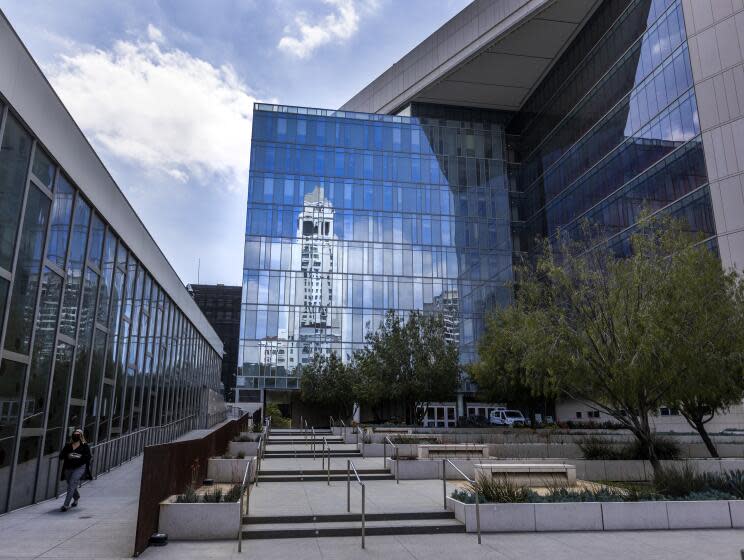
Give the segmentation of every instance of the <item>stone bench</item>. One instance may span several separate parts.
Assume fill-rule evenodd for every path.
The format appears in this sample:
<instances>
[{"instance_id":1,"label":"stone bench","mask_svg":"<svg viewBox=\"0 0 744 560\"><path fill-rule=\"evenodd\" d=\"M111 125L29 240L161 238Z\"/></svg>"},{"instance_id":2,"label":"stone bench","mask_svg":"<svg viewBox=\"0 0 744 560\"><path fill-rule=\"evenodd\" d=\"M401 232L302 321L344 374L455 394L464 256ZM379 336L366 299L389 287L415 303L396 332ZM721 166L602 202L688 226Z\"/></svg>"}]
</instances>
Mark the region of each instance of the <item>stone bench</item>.
<instances>
[{"instance_id":1,"label":"stone bench","mask_svg":"<svg viewBox=\"0 0 744 560\"><path fill-rule=\"evenodd\" d=\"M572 486L576 485L576 467L570 464L532 463L495 463L491 464L475 464L474 469L476 480L479 476L492 477L507 477L512 483L528 486L551 486L557 484Z\"/></svg>"},{"instance_id":2,"label":"stone bench","mask_svg":"<svg viewBox=\"0 0 744 560\"><path fill-rule=\"evenodd\" d=\"M488 444L427 444L418 446L418 459L449 458L485 458L489 457L489 448Z\"/></svg>"}]
</instances>

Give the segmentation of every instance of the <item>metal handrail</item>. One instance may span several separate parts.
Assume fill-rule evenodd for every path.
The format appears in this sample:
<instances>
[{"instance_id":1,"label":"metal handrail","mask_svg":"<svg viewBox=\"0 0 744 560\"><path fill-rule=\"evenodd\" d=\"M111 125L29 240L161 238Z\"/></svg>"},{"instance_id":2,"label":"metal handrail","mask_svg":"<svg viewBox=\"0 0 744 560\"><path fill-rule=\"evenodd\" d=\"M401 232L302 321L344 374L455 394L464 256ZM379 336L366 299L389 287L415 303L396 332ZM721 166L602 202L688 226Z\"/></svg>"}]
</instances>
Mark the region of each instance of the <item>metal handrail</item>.
<instances>
[{"instance_id":1,"label":"metal handrail","mask_svg":"<svg viewBox=\"0 0 744 560\"><path fill-rule=\"evenodd\" d=\"M256 479L255 483L258 487L258 474L260 470L266 444L266 441L270 432L271 424L271 417L269 416L266 420L266 428L264 432L261 436L259 445L257 451L257 462Z\"/></svg>"},{"instance_id":2,"label":"metal handrail","mask_svg":"<svg viewBox=\"0 0 744 560\"><path fill-rule=\"evenodd\" d=\"M449 459L442 459L442 475L443 485L444 507L445 511L447 507L446 474L445 475L446 467L446 463L448 463L467 481L474 486L476 481L471 479ZM477 488L474 487L476 510L476 523L478 544L481 544L480 513L480 500Z\"/></svg>"},{"instance_id":3,"label":"metal handrail","mask_svg":"<svg viewBox=\"0 0 744 560\"><path fill-rule=\"evenodd\" d=\"M386 436L383 445L383 467L387 467L386 463L387 459L386 449L387 445L391 445L395 451L395 462L396 460L395 469L395 473L396 483L399 484L399 478L398 474L399 468L399 453L397 444L393 444L388 435Z\"/></svg>"},{"instance_id":4,"label":"metal handrail","mask_svg":"<svg viewBox=\"0 0 744 560\"><path fill-rule=\"evenodd\" d=\"M351 471L353 471L356 478L361 487L361 546L363 550L365 547L365 486L359 476L354 464L351 460L347 460L347 513L350 513L350 501Z\"/></svg>"},{"instance_id":5,"label":"metal handrail","mask_svg":"<svg viewBox=\"0 0 744 560\"><path fill-rule=\"evenodd\" d=\"M331 460L330 447L325 436L323 438L323 447L321 455L324 461L327 461L327 466L324 462L322 465L322 469L325 466L327 469L327 483L330 487L330 462ZM323 455L324 452L328 455Z\"/></svg>"},{"instance_id":6,"label":"metal handrail","mask_svg":"<svg viewBox=\"0 0 744 560\"><path fill-rule=\"evenodd\" d=\"M304 436L305 441L307 441L307 437L308 425L307 420L304 420L303 434Z\"/></svg>"},{"instance_id":7,"label":"metal handrail","mask_svg":"<svg viewBox=\"0 0 744 560\"><path fill-rule=\"evenodd\" d=\"M343 429L342 430L343 435L344 439L344 444L345 442L346 430L346 426L344 421L342 420L344 419L339 419L341 423Z\"/></svg>"},{"instance_id":8,"label":"metal handrail","mask_svg":"<svg viewBox=\"0 0 744 560\"><path fill-rule=\"evenodd\" d=\"M364 434L360 426L357 426L356 429L356 443L358 446L359 442L359 435L363 436L362 437L362 442L364 445Z\"/></svg>"},{"instance_id":9,"label":"metal handrail","mask_svg":"<svg viewBox=\"0 0 744 560\"><path fill-rule=\"evenodd\" d=\"M251 457L245 471L241 486L240 501L240 517L238 539L238 552L242 554L242 532L244 509L244 498L247 489L247 495L245 501L245 515L247 515L249 511L250 489L250 472L255 458Z\"/></svg>"},{"instance_id":10,"label":"metal handrail","mask_svg":"<svg viewBox=\"0 0 744 560\"><path fill-rule=\"evenodd\" d=\"M313 460L317 459L316 458L316 447L315 438L314 425L311 429L312 436L311 443L311 447L313 455Z\"/></svg>"}]
</instances>

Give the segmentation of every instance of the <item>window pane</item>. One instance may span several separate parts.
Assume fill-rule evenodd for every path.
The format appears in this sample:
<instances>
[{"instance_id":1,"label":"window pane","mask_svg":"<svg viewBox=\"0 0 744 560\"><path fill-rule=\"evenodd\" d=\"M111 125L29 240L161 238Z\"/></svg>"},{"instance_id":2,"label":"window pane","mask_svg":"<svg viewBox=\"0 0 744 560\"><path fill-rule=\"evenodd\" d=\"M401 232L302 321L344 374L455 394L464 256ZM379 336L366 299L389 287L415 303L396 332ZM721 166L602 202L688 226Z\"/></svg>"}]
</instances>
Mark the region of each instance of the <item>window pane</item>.
<instances>
[{"instance_id":1,"label":"window pane","mask_svg":"<svg viewBox=\"0 0 744 560\"><path fill-rule=\"evenodd\" d=\"M47 251L47 258L61 267L64 267L67 248L73 203L74 195L74 189L61 174L57 180L51 219L50 238Z\"/></svg>"},{"instance_id":2,"label":"window pane","mask_svg":"<svg viewBox=\"0 0 744 560\"><path fill-rule=\"evenodd\" d=\"M55 343L58 315L62 292L62 278L46 267L43 274L40 305L36 326L36 331L26 398L17 467L11 497L11 509L32 503L35 495L36 469L41 443L41 436L47 405L46 398L55 348ZM46 487L46 473L40 473L45 477L40 484L40 488Z\"/></svg>"},{"instance_id":3,"label":"window pane","mask_svg":"<svg viewBox=\"0 0 744 560\"><path fill-rule=\"evenodd\" d=\"M36 187L32 187L29 192L22 230L19 255L15 273L5 343L5 349L28 355L32 330L37 291L41 269L42 253L51 201Z\"/></svg>"},{"instance_id":4,"label":"window pane","mask_svg":"<svg viewBox=\"0 0 744 560\"><path fill-rule=\"evenodd\" d=\"M48 405L47 424L44 447L44 454L40 468L42 473L49 473L45 484L37 488L37 495L48 498L54 495L57 484L59 463L58 454L64 444L65 436L64 429L65 415L70 377L73 347L63 342L57 345L52 388Z\"/></svg>"},{"instance_id":5,"label":"window pane","mask_svg":"<svg viewBox=\"0 0 744 560\"><path fill-rule=\"evenodd\" d=\"M69 255L67 267L66 285L62 309L62 317L60 332L70 337L75 338L80 291L82 283L83 268L90 215L90 207L79 196L75 206Z\"/></svg>"},{"instance_id":6,"label":"window pane","mask_svg":"<svg viewBox=\"0 0 744 560\"><path fill-rule=\"evenodd\" d=\"M2 203L0 207L0 267L10 270L12 262L18 224L20 216L32 141L30 136L24 131L13 117L8 116L0 149L0 199Z\"/></svg>"},{"instance_id":7,"label":"window pane","mask_svg":"<svg viewBox=\"0 0 744 560\"><path fill-rule=\"evenodd\" d=\"M114 262L116 245L116 239L111 230L107 230L104 244L102 262L102 282L98 308L97 319L103 326L107 325L109 310L110 295L113 277Z\"/></svg>"},{"instance_id":8,"label":"window pane","mask_svg":"<svg viewBox=\"0 0 744 560\"><path fill-rule=\"evenodd\" d=\"M101 261L101 253L104 237L105 226L98 215L94 215L91 228L88 256L89 260L98 267L100 267Z\"/></svg>"},{"instance_id":9,"label":"window pane","mask_svg":"<svg viewBox=\"0 0 744 560\"><path fill-rule=\"evenodd\" d=\"M99 414L99 389L103 374L106 344L106 335L103 331L96 329L89 383L88 384L88 396L86 404L87 408L85 423L85 433L91 441L95 442L97 434L95 428L96 420Z\"/></svg>"},{"instance_id":10,"label":"window pane","mask_svg":"<svg viewBox=\"0 0 744 560\"><path fill-rule=\"evenodd\" d=\"M54 177L55 167L46 153L37 145L34 156L34 160L32 170L37 179L45 186L51 189Z\"/></svg>"},{"instance_id":11,"label":"window pane","mask_svg":"<svg viewBox=\"0 0 744 560\"><path fill-rule=\"evenodd\" d=\"M8 486L15 439L17 431L17 425L20 414L20 402L24 381L26 365L4 359L0 365L0 513L4 512L8 493Z\"/></svg>"},{"instance_id":12,"label":"window pane","mask_svg":"<svg viewBox=\"0 0 744 560\"><path fill-rule=\"evenodd\" d=\"M98 287L98 275L88 267L85 277L83 292L83 300L80 312L80 325L77 350L75 358L74 376L72 386L71 397L77 399L85 399L85 393L91 350L91 346L95 313L95 306Z\"/></svg>"}]
</instances>

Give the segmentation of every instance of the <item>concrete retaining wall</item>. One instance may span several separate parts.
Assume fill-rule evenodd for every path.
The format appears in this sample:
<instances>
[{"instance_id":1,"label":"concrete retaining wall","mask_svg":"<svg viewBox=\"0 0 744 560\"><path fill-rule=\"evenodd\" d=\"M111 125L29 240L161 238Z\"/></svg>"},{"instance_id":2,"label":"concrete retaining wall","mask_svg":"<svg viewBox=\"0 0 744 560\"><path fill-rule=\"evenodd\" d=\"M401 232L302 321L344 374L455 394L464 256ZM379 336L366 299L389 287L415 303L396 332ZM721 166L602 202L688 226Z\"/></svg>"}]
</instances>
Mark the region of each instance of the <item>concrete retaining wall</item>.
<instances>
[{"instance_id":1,"label":"concrete retaining wall","mask_svg":"<svg viewBox=\"0 0 744 560\"><path fill-rule=\"evenodd\" d=\"M252 458L242 459L209 458L208 463L208 468L207 477L212 479L218 483L228 483L237 484L241 483L246 469ZM254 459L250 475L252 481L255 477L255 472L257 463Z\"/></svg>"},{"instance_id":2,"label":"concrete retaining wall","mask_svg":"<svg viewBox=\"0 0 744 560\"><path fill-rule=\"evenodd\" d=\"M170 540L201 540L224 539L237 539L241 524L240 509L240 502L230 503L193 503L179 504L172 501L174 496L160 503L158 527L158 532L167 533Z\"/></svg>"},{"instance_id":3,"label":"concrete retaining wall","mask_svg":"<svg viewBox=\"0 0 744 560\"><path fill-rule=\"evenodd\" d=\"M545 504L480 504L480 523L482 532L537 532L560 531L598 531L735 528L744 527L744 501L714 501L605 502L585 502ZM466 504L447 497L447 508L454 512L456 518L465 524L467 532L477 532L475 504Z\"/></svg>"},{"instance_id":4,"label":"concrete retaining wall","mask_svg":"<svg viewBox=\"0 0 744 560\"><path fill-rule=\"evenodd\" d=\"M653 469L648 461L592 461L580 459L565 459L567 463L575 465L577 479L591 481L608 481L643 482L650 481L653 476ZM400 480L409 479L441 479L441 460L435 459L425 460L414 460L390 461L393 469L399 469L399 476ZM744 469L744 459L692 459L675 461L662 461L662 465L666 467L680 467L685 464L690 465L699 472L720 472L739 469ZM472 479L474 475L473 465L477 463L500 462L529 462L533 463L548 462L555 462L555 459L542 458L525 460L515 459L498 459L492 460L474 459L460 459L452 461ZM453 470L452 481L463 478ZM446 472L450 479L450 470Z\"/></svg>"}]
</instances>

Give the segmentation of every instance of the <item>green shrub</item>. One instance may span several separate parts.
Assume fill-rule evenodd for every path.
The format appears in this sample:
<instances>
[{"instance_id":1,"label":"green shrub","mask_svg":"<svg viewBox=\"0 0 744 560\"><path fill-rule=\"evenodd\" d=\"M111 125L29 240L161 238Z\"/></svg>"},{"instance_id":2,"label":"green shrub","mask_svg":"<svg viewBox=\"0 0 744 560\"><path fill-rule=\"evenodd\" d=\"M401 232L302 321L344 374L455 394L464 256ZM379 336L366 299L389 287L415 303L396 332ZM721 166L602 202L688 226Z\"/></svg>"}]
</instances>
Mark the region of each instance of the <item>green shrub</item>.
<instances>
[{"instance_id":1,"label":"green shrub","mask_svg":"<svg viewBox=\"0 0 744 560\"><path fill-rule=\"evenodd\" d=\"M705 476L699 473L690 465L686 463L681 467L668 467L660 469L654 474L653 485L658 493L670 498L681 498L690 494L705 491L708 487L708 483Z\"/></svg>"},{"instance_id":2,"label":"green shrub","mask_svg":"<svg viewBox=\"0 0 744 560\"><path fill-rule=\"evenodd\" d=\"M254 423L251 427L251 431L254 433L259 433L263 432L263 427L261 423Z\"/></svg>"},{"instance_id":3,"label":"green shrub","mask_svg":"<svg viewBox=\"0 0 744 560\"><path fill-rule=\"evenodd\" d=\"M737 498L731 494L713 489L707 489L702 491L694 492L680 498L676 498L675 500L682 501L696 501L719 500L732 500Z\"/></svg>"},{"instance_id":4,"label":"green shrub","mask_svg":"<svg viewBox=\"0 0 744 560\"><path fill-rule=\"evenodd\" d=\"M176 503L196 503L200 501L200 499L193 486L189 485L182 494L178 495L176 499Z\"/></svg>"},{"instance_id":5,"label":"green shrub","mask_svg":"<svg viewBox=\"0 0 744 560\"><path fill-rule=\"evenodd\" d=\"M243 459L246 457L246 453L243 451L241 451L237 453L237 459Z\"/></svg>"},{"instance_id":6,"label":"green shrub","mask_svg":"<svg viewBox=\"0 0 744 560\"><path fill-rule=\"evenodd\" d=\"M617 460L626 458L625 450L621 447L607 439L599 436L592 435L581 439L576 443L582 452L585 459L590 460Z\"/></svg>"},{"instance_id":7,"label":"green shrub","mask_svg":"<svg viewBox=\"0 0 744 560\"><path fill-rule=\"evenodd\" d=\"M707 486L709 489L733 495L735 499L744 499L744 470L733 470L722 473L707 473L703 475Z\"/></svg>"},{"instance_id":8,"label":"green shrub","mask_svg":"<svg viewBox=\"0 0 744 560\"><path fill-rule=\"evenodd\" d=\"M506 476L486 476L480 475L474 483L469 483L469 491L477 494L481 497L483 502L500 503L523 503L531 501L531 495L533 492L526 487L518 485L513 482Z\"/></svg>"},{"instance_id":9,"label":"green shrub","mask_svg":"<svg viewBox=\"0 0 744 560\"><path fill-rule=\"evenodd\" d=\"M291 423L290 419L283 416L277 404L275 403L266 404L265 412L265 416L271 416L271 423L272 427L281 428L289 428Z\"/></svg>"},{"instance_id":10,"label":"green shrub","mask_svg":"<svg viewBox=\"0 0 744 560\"><path fill-rule=\"evenodd\" d=\"M240 500L242 486L239 484L234 484L229 491L224 494L223 501L227 503L234 503Z\"/></svg>"},{"instance_id":11,"label":"green shrub","mask_svg":"<svg viewBox=\"0 0 744 560\"><path fill-rule=\"evenodd\" d=\"M390 436L390 441L394 444L432 444L438 442L437 438L419 438L404 434Z\"/></svg>"},{"instance_id":12,"label":"green shrub","mask_svg":"<svg viewBox=\"0 0 744 560\"><path fill-rule=\"evenodd\" d=\"M220 488L216 488L213 490L205 492L202 496L202 501L205 503L220 503L223 498L223 490Z\"/></svg>"},{"instance_id":13,"label":"green shrub","mask_svg":"<svg viewBox=\"0 0 744 560\"><path fill-rule=\"evenodd\" d=\"M672 440L666 438L656 437L653 444L656 456L660 460L674 460L679 458L682 453L678 444ZM645 448L643 448L638 440L633 440L627 447L627 459L648 460L648 455Z\"/></svg>"}]
</instances>

